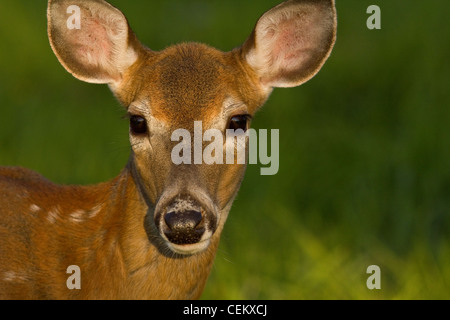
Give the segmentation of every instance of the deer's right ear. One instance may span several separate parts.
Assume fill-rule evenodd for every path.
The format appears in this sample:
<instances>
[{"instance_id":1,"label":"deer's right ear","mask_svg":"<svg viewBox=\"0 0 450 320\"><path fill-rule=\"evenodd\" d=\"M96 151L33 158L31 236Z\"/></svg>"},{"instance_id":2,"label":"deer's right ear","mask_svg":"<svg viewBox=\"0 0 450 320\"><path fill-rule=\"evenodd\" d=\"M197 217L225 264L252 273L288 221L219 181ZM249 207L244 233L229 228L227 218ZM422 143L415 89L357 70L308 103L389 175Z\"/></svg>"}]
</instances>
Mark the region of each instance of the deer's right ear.
<instances>
[{"instance_id":1,"label":"deer's right ear","mask_svg":"<svg viewBox=\"0 0 450 320\"><path fill-rule=\"evenodd\" d=\"M290 0L284 2L265 13L258 21L253 32L241 49L242 57L258 76L262 87L269 89L276 87L294 87L306 82L318 72L330 54L336 38L336 13L334 0Z\"/></svg>"},{"instance_id":2,"label":"deer's right ear","mask_svg":"<svg viewBox=\"0 0 450 320\"><path fill-rule=\"evenodd\" d=\"M52 49L63 66L78 79L92 83L101 83L116 84L120 83L124 72L136 62L142 47L131 30L125 17L122 12L103 0L49 0L47 13L48 23L48 35Z\"/></svg>"}]
</instances>

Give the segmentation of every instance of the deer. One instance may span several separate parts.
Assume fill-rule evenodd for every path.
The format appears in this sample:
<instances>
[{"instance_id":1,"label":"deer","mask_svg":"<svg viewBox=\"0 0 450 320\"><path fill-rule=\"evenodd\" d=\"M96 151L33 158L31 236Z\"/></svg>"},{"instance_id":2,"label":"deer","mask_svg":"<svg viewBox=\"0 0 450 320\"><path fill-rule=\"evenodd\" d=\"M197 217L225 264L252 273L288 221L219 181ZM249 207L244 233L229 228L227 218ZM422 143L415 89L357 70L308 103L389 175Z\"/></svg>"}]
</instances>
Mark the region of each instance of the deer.
<instances>
[{"instance_id":1,"label":"deer","mask_svg":"<svg viewBox=\"0 0 450 320\"><path fill-rule=\"evenodd\" d=\"M175 144L170 133L181 127L192 133L194 121L201 121L203 130L214 128L224 133L228 129L247 131L253 117L275 88L297 87L316 75L330 55L336 40L337 17L334 0L290 0L281 3L266 12L258 19L252 32L240 47L224 52L201 43L189 42L172 45L160 51L152 50L140 43L122 11L103 0L49 0L47 9L48 35L51 48L62 66L77 79L90 83L107 84L118 101L125 109L129 123L130 157L124 169L112 180L88 186L62 185L51 182L38 173L21 167L0 167L0 299L102 299L106 300L123 299L189 300L200 299L212 267L222 231L246 170L247 164L174 164L171 160L171 151ZM77 266L80 271L80 288L68 288L69 266Z\"/></svg>"}]
</instances>

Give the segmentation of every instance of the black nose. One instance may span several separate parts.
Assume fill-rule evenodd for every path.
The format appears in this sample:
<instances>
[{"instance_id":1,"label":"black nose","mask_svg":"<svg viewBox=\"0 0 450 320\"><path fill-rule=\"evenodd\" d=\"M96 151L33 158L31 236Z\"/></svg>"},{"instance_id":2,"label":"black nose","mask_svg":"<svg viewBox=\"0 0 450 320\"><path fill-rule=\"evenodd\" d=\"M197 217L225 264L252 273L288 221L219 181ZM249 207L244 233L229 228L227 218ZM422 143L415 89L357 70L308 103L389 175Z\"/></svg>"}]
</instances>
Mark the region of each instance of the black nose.
<instances>
[{"instance_id":1,"label":"black nose","mask_svg":"<svg viewBox=\"0 0 450 320\"><path fill-rule=\"evenodd\" d=\"M164 220L168 228L164 233L170 242L181 245L186 244L193 244L199 242L205 230L203 221L203 217L201 212L192 210L187 210L185 211L174 211L166 213L164 217Z\"/></svg>"}]
</instances>

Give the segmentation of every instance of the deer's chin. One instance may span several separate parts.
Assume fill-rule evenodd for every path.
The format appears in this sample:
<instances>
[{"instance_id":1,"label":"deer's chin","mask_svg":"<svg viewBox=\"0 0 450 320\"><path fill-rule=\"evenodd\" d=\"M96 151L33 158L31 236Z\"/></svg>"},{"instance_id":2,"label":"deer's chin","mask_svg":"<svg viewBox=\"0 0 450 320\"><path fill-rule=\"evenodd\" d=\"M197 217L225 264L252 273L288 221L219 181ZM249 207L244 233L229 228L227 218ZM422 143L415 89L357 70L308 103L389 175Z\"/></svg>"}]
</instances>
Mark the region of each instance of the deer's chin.
<instances>
[{"instance_id":1,"label":"deer's chin","mask_svg":"<svg viewBox=\"0 0 450 320\"><path fill-rule=\"evenodd\" d=\"M209 247L210 243L210 239L206 239L194 244L175 244L171 242L167 241L166 240L166 244L170 250L177 254L184 255L193 255L204 251Z\"/></svg>"},{"instance_id":2,"label":"deer's chin","mask_svg":"<svg viewBox=\"0 0 450 320\"><path fill-rule=\"evenodd\" d=\"M210 246L212 235L213 237L214 232L210 230L206 230L202 236L200 240L194 243L175 243L171 241L161 232L161 237L162 237L167 247L173 252L177 254L184 255L193 255L204 251Z\"/></svg>"}]
</instances>

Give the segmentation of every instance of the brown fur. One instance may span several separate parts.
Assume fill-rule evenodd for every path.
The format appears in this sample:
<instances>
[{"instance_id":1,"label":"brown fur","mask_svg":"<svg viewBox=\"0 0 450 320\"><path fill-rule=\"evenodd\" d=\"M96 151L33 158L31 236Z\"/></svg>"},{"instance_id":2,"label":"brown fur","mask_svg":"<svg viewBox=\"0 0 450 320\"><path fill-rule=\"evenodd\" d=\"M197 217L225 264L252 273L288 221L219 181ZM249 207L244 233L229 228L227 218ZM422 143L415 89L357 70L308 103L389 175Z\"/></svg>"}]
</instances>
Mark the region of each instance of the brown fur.
<instances>
[{"instance_id":1,"label":"brown fur","mask_svg":"<svg viewBox=\"0 0 450 320\"><path fill-rule=\"evenodd\" d=\"M215 164L175 165L170 160L171 151L175 143L169 138L174 129L183 128L193 133L194 121L202 121L203 129L216 128L225 131L228 119L237 114L254 115L275 86L295 86L311 78L320 68L328 56L334 43L336 26L334 0L289 0L263 15L252 34L242 47L229 52L222 52L203 44L185 43L173 46L159 52L151 51L140 44L120 11L102 0L50 0L48 12L50 44L62 65L76 77L84 81L108 84L120 102L132 113L139 113L148 121L149 133L144 137L129 136L132 143L130 160L119 176L111 181L93 186L60 186L29 170L20 168L0 168L0 298L19 299L195 299L200 297L213 263L220 236L233 200L243 178L246 166L242 164L221 165ZM212 231L207 247L188 254L175 253L160 233L164 210L180 195L195 199ZM74 4L81 6L84 29L69 31L65 29L66 7ZM65 270L73 264L81 268L81 290L69 290L65 284L69 276ZM299 35L297 28L305 25L309 33L307 39L295 42ZM317 24L303 23L300 17L311 13ZM276 51L266 44L277 43ZM301 56L304 49L307 53L306 58ZM301 58L304 63L292 63Z\"/></svg>"},{"instance_id":2,"label":"brown fur","mask_svg":"<svg viewBox=\"0 0 450 320\"><path fill-rule=\"evenodd\" d=\"M0 249L0 298L21 299L146 299L151 298L174 299L194 299L199 297L203 289L214 258L214 253L217 243L213 244L207 251L188 257L172 254L160 247L158 240L150 239L145 229L152 229L145 225L147 209L128 170L124 170L119 177L107 183L89 187L69 186L58 186L29 170L20 168L0 168L0 190L4 190L1 195L10 199L3 206L0 227L0 237L2 245ZM69 276L65 271L69 265L78 265L81 269L81 290L67 290L66 281ZM81 222L73 221L70 217L73 212L81 212ZM163 277L171 285L161 286L154 280ZM92 218L88 217L100 205L102 209ZM55 212L54 222L49 222L47 218L51 212ZM162 255L158 250L166 251Z\"/></svg>"}]
</instances>

